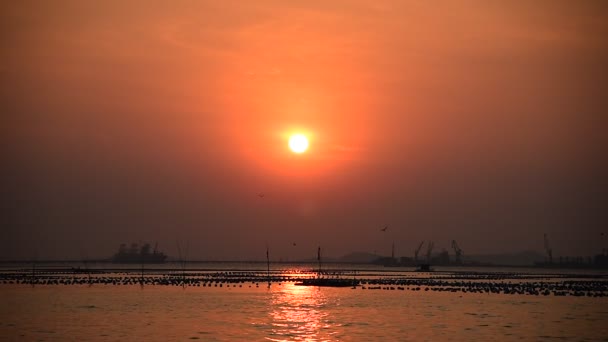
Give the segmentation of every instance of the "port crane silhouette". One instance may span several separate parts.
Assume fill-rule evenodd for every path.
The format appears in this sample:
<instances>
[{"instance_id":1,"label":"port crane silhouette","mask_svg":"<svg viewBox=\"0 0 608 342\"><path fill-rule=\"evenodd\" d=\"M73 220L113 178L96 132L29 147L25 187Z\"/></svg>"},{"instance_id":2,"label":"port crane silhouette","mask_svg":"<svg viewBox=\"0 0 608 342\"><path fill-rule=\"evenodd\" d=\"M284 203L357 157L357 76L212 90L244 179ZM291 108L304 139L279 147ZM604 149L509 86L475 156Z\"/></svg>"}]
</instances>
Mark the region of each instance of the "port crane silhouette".
<instances>
[{"instance_id":1,"label":"port crane silhouette","mask_svg":"<svg viewBox=\"0 0 608 342\"><path fill-rule=\"evenodd\" d=\"M452 240L452 244L451 245L454 251L455 255L455 260L456 264L461 264L462 262L462 258L463 252L461 248L458 245L456 241L457 240Z\"/></svg>"},{"instance_id":2,"label":"port crane silhouette","mask_svg":"<svg viewBox=\"0 0 608 342\"><path fill-rule=\"evenodd\" d=\"M422 241L415 250L414 253L414 261L417 262L418 260L418 256L421 249L424 243L424 241Z\"/></svg>"}]
</instances>

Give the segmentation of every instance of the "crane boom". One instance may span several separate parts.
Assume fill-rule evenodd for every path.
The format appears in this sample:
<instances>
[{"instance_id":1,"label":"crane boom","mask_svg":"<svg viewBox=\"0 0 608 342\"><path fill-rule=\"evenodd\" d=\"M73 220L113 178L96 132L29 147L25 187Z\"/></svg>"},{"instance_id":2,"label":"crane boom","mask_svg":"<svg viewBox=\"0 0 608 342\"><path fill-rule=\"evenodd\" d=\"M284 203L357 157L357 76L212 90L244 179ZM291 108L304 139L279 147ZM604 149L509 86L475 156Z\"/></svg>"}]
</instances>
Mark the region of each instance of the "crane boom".
<instances>
[{"instance_id":1,"label":"crane boom","mask_svg":"<svg viewBox=\"0 0 608 342\"><path fill-rule=\"evenodd\" d=\"M458 265L459 264L462 262L462 258L463 252L461 248L458 245L456 241L457 240L452 240L452 248L454 249L455 255L455 261Z\"/></svg>"},{"instance_id":2,"label":"crane boom","mask_svg":"<svg viewBox=\"0 0 608 342\"><path fill-rule=\"evenodd\" d=\"M417 261L418 260L418 256L421 249L424 243L424 241L422 241L415 250L414 257L414 261Z\"/></svg>"}]
</instances>

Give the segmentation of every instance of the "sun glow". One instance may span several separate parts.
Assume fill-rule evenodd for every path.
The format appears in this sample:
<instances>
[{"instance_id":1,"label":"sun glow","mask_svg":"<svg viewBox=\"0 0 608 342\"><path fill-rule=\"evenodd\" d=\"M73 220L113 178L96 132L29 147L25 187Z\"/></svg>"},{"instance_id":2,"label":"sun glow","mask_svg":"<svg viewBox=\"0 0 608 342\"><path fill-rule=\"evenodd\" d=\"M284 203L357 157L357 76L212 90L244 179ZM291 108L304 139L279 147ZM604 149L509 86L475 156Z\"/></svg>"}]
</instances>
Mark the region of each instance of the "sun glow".
<instances>
[{"instance_id":1,"label":"sun glow","mask_svg":"<svg viewBox=\"0 0 608 342\"><path fill-rule=\"evenodd\" d=\"M309 143L307 137L301 134L293 134L289 139L289 148L294 152L299 154L304 152L308 149Z\"/></svg>"}]
</instances>

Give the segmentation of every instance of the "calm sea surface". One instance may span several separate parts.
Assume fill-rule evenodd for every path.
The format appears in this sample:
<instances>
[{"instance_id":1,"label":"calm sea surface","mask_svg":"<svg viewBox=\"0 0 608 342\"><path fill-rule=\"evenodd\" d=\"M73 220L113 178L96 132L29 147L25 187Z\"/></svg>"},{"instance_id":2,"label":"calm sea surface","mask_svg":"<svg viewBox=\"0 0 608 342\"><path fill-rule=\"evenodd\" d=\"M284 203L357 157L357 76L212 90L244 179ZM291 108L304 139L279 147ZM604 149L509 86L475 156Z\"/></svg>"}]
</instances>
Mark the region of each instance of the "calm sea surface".
<instances>
[{"instance_id":1,"label":"calm sea surface","mask_svg":"<svg viewBox=\"0 0 608 342\"><path fill-rule=\"evenodd\" d=\"M101 284L54 285L0 284L0 340L49 341L123 341L130 340L163 341L197 340L210 341L468 341L512 340L533 341L565 340L580 341L608 341L608 297L542 296L533 295L412 290L356 288L325 288L297 286L292 282L276 281L268 288L267 284L251 282L216 286L107 285ZM383 268L377 268L376 277L395 277L395 272L382 273ZM358 274L375 271L364 267ZM418 276L413 272L408 272L405 277ZM213 266L213 270L222 270L221 266ZM249 266L253 270L261 266Z\"/></svg>"}]
</instances>

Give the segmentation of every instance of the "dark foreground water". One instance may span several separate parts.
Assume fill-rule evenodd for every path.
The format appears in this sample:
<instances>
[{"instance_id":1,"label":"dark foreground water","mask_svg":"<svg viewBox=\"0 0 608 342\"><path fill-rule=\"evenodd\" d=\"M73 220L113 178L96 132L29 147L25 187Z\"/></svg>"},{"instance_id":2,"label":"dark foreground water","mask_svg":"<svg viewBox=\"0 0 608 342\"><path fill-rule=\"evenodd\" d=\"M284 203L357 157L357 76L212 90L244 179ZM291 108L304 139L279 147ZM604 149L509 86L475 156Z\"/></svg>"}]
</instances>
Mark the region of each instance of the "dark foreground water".
<instances>
[{"instance_id":1,"label":"dark foreground water","mask_svg":"<svg viewBox=\"0 0 608 342\"><path fill-rule=\"evenodd\" d=\"M2 270L3 280L0 284L0 340L49 341L122 341L131 340L164 341L196 340L211 341L439 341L445 340L466 341L512 340L533 341L571 340L576 341L608 341L608 293L605 289L607 279L600 275L588 278L579 274L550 274L546 272L459 272L421 273L365 267L351 275L365 282L356 288L324 288L297 286L291 277L311 277L306 267L274 268L271 287L267 285L267 274L252 266L245 270L225 269L214 267L210 270L145 271L143 285L141 274L134 271L118 272L114 271L71 273L63 271L45 272L41 270L29 280L37 280L34 285L27 283L27 275L16 269ZM347 271L342 277L351 276Z\"/></svg>"}]
</instances>

